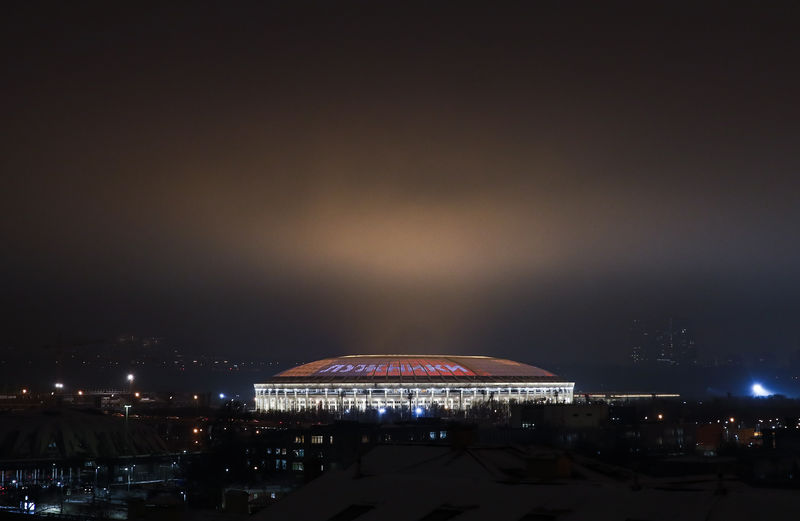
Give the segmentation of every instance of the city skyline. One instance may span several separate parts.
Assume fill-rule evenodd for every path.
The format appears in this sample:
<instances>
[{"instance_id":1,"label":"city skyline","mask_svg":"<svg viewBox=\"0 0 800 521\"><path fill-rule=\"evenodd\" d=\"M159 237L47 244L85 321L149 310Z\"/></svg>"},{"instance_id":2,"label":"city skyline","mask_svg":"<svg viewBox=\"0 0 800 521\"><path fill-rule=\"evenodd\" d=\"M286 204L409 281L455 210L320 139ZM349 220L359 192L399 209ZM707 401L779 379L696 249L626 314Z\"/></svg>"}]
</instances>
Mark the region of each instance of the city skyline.
<instances>
[{"instance_id":1,"label":"city skyline","mask_svg":"<svg viewBox=\"0 0 800 521\"><path fill-rule=\"evenodd\" d=\"M1 26L0 166L0 518L58 521L254 521L285 519L352 521L686 519L795 519L800 503L800 203L800 31L800 5L555 2L124 2L12 0L3 4Z\"/></svg>"}]
</instances>

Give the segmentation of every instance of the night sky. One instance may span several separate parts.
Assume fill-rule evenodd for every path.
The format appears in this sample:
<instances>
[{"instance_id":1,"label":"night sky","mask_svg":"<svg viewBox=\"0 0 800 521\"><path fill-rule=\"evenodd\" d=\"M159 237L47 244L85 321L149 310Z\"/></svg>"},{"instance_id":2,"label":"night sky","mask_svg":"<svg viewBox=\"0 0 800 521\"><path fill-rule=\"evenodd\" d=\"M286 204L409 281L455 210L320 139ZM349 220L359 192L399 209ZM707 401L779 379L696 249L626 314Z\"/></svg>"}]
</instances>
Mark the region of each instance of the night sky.
<instances>
[{"instance_id":1,"label":"night sky","mask_svg":"<svg viewBox=\"0 0 800 521\"><path fill-rule=\"evenodd\" d=\"M647 7L598 3L593 7L557 2L499 9L496 4L369 2L358 4L220 2L216 7L171 3L22 2L2 7L2 118L0 212L0 298L3 344L20 347L110 337L124 332L164 337L187 350L307 359L346 353L435 353L488 354L532 362L625 360L630 320L684 318L694 329L702 360L737 352L770 351L785 357L800 347L800 12L779 8Z\"/></svg>"}]
</instances>

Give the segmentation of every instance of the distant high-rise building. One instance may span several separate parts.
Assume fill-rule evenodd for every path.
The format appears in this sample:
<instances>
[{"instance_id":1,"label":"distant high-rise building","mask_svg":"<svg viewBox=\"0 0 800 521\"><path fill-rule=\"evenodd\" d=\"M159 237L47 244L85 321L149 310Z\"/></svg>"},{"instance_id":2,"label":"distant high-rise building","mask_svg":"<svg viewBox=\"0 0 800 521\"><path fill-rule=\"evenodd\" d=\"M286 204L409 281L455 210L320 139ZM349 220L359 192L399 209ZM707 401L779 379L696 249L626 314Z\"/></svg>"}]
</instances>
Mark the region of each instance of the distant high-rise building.
<instances>
[{"instance_id":1,"label":"distant high-rise building","mask_svg":"<svg viewBox=\"0 0 800 521\"><path fill-rule=\"evenodd\" d=\"M676 324L673 318L669 318L665 327L654 330L652 335L643 321L637 319L633 321L630 333L630 358L635 363L641 363L652 361L662 364L675 365L692 365L697 363L697 350L694 338L688 328L681 324Z\"/></svg>"},{"instance_id":2,"label":"distant high-rise building","mask_svg":"<svg viewBox=\"0 0 800 521\"><path fill-rule=\"evenodd\" d=\"M697 350L694 338L686 327L682 327L673 333L673 339L676 350L676 354L675 352L677 362L686 365L693 365L697 363Z\"/></svg>"},{"instance_id":3,"label":"distant high-rise building","mask_svg":"<svg viewBox=\"0 0 800 521\"><path fill-rule=\"evenodd\" d=\"M649 358L650 344L650 336L645 324L640 319L633 320L630 332L629 344L630 346L630 357L633 362L637 364L646 362Z\"/></svg>"},{"instance_id":4,"label":"distant high-rise building","mask_svg":"<svg viewBox=\"0 0 800 521\"><path fill-rule=\"evenodd\" d=\"M667 327L656 331L654 336L655 348L655 358L658 363L675 364L677 363L675 353L675 349L673 329L673 321L671 317L668 321Z\"/></svg>"}]
</instances>

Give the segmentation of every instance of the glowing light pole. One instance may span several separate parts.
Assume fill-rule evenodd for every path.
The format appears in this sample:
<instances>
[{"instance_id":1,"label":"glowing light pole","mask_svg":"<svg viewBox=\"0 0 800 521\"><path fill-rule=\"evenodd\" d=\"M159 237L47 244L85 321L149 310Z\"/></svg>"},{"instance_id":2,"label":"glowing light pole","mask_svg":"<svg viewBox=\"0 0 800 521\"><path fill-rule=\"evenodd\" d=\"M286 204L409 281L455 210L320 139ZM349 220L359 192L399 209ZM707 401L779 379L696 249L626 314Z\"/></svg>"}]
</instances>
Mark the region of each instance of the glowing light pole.
<instances>
[{"instance_id":1,"label":"glowing light pole","mask_svg":"<svg viewBox=\"0 0 800 521\"><path fill-rule=\"evenodd\" d=\"M753 395L757 397L761 397L770 396L771 393L766 389L759 383L754 383L751 388Z\"/></svg>"},{"instance_id":2,"label":"glowing light pole","mask_svg":"<svg viewBox=\"0 0 800 521\"><path fill-rule=\"evenodd\" d=\"M125 434L126 450L127 450L129 443L129 433L128 424L129 410L131 407L131 405L127 404L125 406L124 404L125 412Z\"/></svg>"},{"instance_id":3,"label":"glowing light pole","mask_svg":"<svg viewBox=\"0 0 800 521\"><path fill-rule=\"evenodd\" d=\"M129 395L132 394L132 387L134 379L134 375L130 372L127 376L128 388Z\"/></svg>"}]
</instances>

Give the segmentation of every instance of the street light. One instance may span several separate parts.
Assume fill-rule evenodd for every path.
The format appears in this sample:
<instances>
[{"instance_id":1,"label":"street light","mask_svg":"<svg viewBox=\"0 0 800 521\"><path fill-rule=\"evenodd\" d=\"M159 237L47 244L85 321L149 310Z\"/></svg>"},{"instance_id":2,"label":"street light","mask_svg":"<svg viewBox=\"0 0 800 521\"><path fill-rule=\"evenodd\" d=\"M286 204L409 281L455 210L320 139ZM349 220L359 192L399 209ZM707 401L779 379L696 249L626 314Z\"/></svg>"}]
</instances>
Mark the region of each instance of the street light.
<instances>
[{"instance_id":1,"label":"street light","mask_svg":"<svg viewBox=\"0 0 800 521\"><path fill-rule=\"evenodd\" d=\"M129 410L131 407L131 405L127 404L124 405L125 411L125 448L127 452L129 441L129 435L128 422Z\"/></svg>"}]
</instances>

